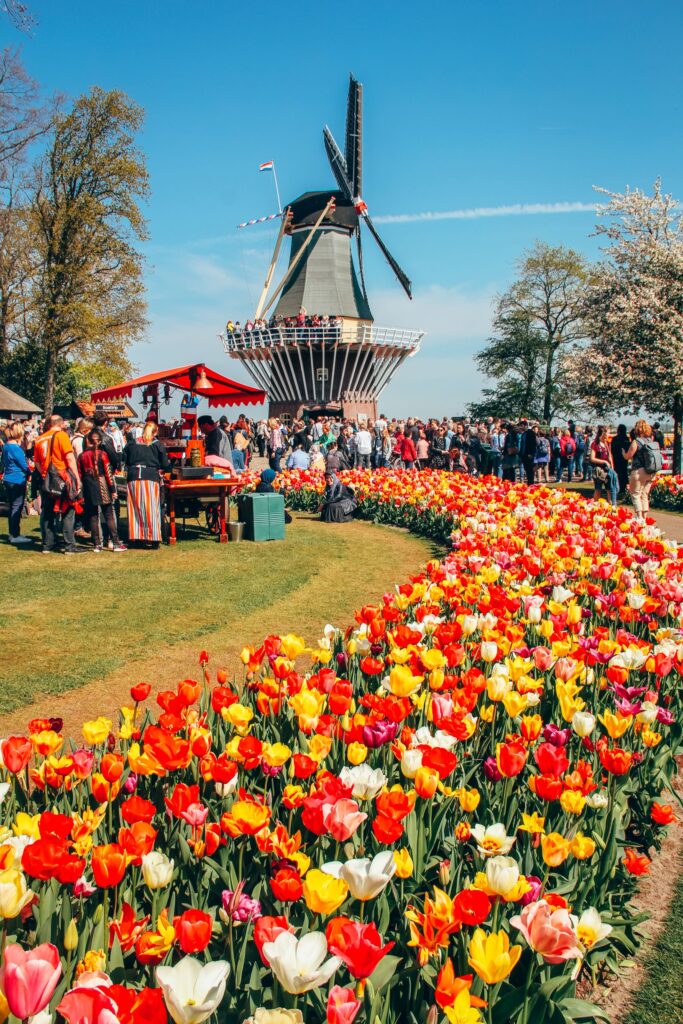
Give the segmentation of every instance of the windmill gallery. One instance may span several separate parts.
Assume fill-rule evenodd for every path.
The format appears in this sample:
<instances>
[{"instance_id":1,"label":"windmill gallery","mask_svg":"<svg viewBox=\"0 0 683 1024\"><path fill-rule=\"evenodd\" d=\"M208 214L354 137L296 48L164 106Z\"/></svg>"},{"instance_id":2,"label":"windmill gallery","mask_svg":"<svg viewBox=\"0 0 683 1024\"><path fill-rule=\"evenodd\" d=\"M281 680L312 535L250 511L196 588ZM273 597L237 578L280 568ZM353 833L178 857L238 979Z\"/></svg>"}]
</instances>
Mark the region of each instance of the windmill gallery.
<instances>
[{"instance_id":1,"label":"windmill gallery","mask_svg":"<svg viewBox=\"0 0 683 1024\"><path fill-rule=\"evenodd\" d=\"M363 269L362 236L365 230L372 235L407 296L411 298L411 282L382 241L362 198L362 130L363 86L351 76L349 85L344 154L327 126L323 132L325 148L338 188L334 190L308 191L288 203L284 211L263 220L280 218L280 226L273 254L253 318L246 322L244 329L231 324L221 338L228 354L242 363L258 386L268 393L270 415L288 422L306 415L336 414L345 417L376 417L378 399L403 361L417 352L424 332L376 325L370 308ZM284 236L291 237L288 268L277 285L272 284ZM271 161L260 169L274 169ZM356 262L351 248L355 238Z\"/></svg>"}]
</instances>

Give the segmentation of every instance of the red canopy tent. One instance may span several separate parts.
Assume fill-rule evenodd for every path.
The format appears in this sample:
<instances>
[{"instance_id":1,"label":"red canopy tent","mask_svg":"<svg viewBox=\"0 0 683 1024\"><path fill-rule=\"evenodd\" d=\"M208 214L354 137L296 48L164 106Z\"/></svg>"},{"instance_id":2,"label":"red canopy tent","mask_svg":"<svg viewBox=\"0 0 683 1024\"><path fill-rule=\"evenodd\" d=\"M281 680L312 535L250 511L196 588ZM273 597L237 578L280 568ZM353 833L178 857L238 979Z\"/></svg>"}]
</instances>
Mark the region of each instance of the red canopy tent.
<instances>
[{"instance_id":1,"label":"red canopy tent","mask_svg":"<svg viewBox=\"0 0 683 1024\"><path fill-rule=\"evenodd\" d=\"M135 388L147 388L156 385L169 385L185 392L191 392L208 399L209 407L236 405L262 404L266 402L267 396L265 391L232 380L202 364L194 364L177 368L141 376L92 393L91 398L92 402L101 402L131 396Z\"/></svg>"}]
</instances>

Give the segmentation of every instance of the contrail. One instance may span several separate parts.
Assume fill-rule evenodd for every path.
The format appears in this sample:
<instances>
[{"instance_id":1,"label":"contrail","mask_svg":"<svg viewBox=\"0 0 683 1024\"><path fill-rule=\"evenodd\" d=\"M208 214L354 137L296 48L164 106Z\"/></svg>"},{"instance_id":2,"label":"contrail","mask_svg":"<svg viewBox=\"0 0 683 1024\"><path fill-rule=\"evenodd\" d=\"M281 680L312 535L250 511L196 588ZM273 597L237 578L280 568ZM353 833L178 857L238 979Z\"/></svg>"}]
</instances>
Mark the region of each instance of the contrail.
<instances>
[{"instance_id":1,"label":"contrail","mask_svg":"<svg viewBox=\"0 0 683 1024\"><path fill-rule=\"evenodd\" d=\"M465 220L506 216L522 216L542 214L563 214L595 212L596 204L576 202L558 202L550 203L516 204L491 207L484 207L446 211L411 213L378 216L373 218L374 222L387 224L392 223L404 223L447 220Z\"/></svg>"}]
</instances>

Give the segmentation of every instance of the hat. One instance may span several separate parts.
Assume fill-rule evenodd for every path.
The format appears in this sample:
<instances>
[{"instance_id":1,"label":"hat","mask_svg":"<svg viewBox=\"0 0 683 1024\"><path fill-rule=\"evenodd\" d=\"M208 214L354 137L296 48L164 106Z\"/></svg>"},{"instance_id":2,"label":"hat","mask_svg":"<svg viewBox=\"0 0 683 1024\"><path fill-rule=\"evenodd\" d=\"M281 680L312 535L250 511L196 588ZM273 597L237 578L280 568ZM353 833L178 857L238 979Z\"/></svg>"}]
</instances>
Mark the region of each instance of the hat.
<instances>
[{"instance_id":1,"label":"hat","mask_svg":"<svg viewBox=\"0 0 683 1024\"><path fill-rule=\"evenodd\" d=\"M277 474L272 468L268 468L261 471L261 480L264 484L268 485L272 483L275 479Z\"/></svg>"},{"instance_id":2,"label":"hat","mask_svg":"<svg viewBox=\"0 0 683 1024\"><path fill-rule=\"evenodd\" d=\"M228 417L224 415L220 418L219 422L221 425L224 424L228 424L229 422Z\"/></svg>"}]
</instances>

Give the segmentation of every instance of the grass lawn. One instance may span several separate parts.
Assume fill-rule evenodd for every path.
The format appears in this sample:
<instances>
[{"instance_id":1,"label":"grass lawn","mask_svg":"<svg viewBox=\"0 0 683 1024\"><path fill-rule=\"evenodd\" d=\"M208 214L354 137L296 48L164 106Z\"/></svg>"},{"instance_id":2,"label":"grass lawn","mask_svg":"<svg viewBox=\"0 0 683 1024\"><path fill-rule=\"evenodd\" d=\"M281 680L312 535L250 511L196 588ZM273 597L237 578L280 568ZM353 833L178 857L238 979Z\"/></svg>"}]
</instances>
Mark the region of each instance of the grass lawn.
<instances>
[{"instance_id":1,"label":"grass lawn","mask_svg":"<svg viewBox=\"0 0 683 1024\"><path fill-rule=\"evenodd\" d=\"M188 532L175 548L162 547L159 551L130 550L121 554L40 555L37 549L16 549L0 542L0 588L4 596L0 635L0 734L18 726L30 715L61 715L76 728L86 716L114 712L132 683L144 679L158 687L172 685L179 679L197 674L197 653L202 647L210 651L212 667L238 668L237 654L245 643L259 644L268 632L295 631L315 642L326 622L348 624L356 607L377 600L385 590L403 581L435 552L431 544L408 533L358 521L338 528L320 523L315 517L299 515L288 529L286 542L219 544L204 534ZM24 520L24 532L38 539L37 519Z\"/></svg>"},{"instance_id":2,"label":"grass lawn","mask_svg":"<svg viewBox=\"0 0 683 1024\"><path fill-rule=\"evenodd\" d=\"M644 962L648 975L633 1000L632 1007L622 1024L681 1024L683 1015L683 875L678 881L669 916L656 944ZM683 861L678 865L683 868Z\"/></svg>"}]
</instances>

